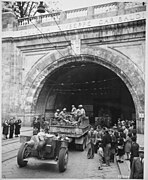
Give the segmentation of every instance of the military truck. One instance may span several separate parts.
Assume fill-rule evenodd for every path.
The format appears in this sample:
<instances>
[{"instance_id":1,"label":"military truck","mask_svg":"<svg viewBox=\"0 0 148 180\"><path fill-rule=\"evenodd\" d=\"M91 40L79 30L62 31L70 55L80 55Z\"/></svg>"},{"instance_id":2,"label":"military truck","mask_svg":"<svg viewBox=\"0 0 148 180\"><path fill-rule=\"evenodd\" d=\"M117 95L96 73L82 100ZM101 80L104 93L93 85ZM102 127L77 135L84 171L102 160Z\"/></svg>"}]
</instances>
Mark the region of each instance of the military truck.
<instances>
[{"instance_id":1,"label":"military truck","mask_svg":"<svg viewBox=\"0 0 148 180\"><path fill-rule=\"evenodd\" d=\"M83 119L80 124L74 123L75 124L68 123L70 124L66 123L61 124L57 123L58 124L54 123L53 124L54 119L51 120L50 125L50 131L51 133L55 133L65 136L69 138L69 142L75 144L76 150L84 151L84 150L86 147L88 141L88 137L87 135L90 128L89 119L90 118L87 117L83 118Z\"/></svg>"}]
</instances>

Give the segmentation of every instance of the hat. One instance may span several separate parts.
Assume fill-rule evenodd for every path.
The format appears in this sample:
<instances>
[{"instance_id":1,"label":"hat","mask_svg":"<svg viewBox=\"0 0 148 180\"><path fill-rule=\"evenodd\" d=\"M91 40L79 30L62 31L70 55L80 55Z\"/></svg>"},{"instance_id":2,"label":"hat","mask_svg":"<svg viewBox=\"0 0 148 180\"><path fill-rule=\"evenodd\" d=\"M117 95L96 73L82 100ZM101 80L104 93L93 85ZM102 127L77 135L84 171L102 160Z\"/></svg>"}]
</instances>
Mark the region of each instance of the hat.
<instances>
[{"instance_id":1,"label":"hat","mask_svg":"<svg viewBox=\"0 0 148 180\"><path fill-rule=\"evenodd\" d=\"M82 105L77 106L80 108L81 108L84 106Z\"/></svg>"},{"instance_id":2,"label":"hat","mask_svg":"<svg viewBox=\"0 0 148 180\"><path fill-rule=\"evenodd\" d=\"M66 108L63 108L63 111L66 111Z\"/></svg>"},{"instance_id":3,"label":"hat","mask_svg":"<svg viewBox=\"0 0 148 180\"><path fill-rule=\"evenodd\" d=\"M140 147L139 149L139 153L144 153L144 147Z\"/></svg>"},{"instance_id":4,"label":"hat","mask_svg":"<svg viewBox=\"0 0 148 180\"><path fill-rule=\"evenodd\" d=\"M61 110L58 109L55 111L59 112Z\"/></svg>"}]
</instances>

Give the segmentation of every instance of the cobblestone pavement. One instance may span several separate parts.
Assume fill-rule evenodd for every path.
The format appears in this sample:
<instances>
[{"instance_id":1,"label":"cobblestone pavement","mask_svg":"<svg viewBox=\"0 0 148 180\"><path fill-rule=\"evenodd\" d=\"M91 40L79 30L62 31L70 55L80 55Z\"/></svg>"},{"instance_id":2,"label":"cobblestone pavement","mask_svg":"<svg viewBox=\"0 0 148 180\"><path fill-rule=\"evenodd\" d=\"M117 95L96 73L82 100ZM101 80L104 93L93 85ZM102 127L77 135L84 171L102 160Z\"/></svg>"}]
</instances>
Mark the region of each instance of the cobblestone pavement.
<instances>
[{"instance_id":1,"label":"cobblestone pavement","mask_svg":"<svg viewBox=\"0 0 148 180\"><path fill-rule=\"evenodd\" d=\"M2 177L5 178L74 178L78 179L83 178L104 179L116 179L120 178L119 171L116 163L111 163L111 167L103 167L103 170L98 170L98 161L97 156L96 154L94 159L87 159L86 156L86 150L83 152L71 150L69 153L69 159L68 166L66 171L60 174L56 165L48 164L43 162L43 163L38 162L37 160L31 159L30 160L27 166L23 168L19 168L16 161L16 157L10 160L6 161L2 163Z\"/></svg>"}]
</instances>

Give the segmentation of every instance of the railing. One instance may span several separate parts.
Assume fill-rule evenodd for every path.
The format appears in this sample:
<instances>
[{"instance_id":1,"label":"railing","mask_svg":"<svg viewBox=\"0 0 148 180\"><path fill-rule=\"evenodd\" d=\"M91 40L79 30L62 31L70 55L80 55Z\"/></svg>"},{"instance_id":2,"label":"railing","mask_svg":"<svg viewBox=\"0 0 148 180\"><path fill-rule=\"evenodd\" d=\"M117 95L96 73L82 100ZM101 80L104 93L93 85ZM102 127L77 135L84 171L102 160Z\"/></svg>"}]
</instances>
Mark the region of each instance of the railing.
<instances>
[{"instance_id":1,"label":"railing","mask_svg":"<svg viewBox=\"0 0 148 180\"><path fill-rule=\"evenodd\" d=\"M118 7L116 3L112 4L99 6L94 7L94 14L98 14L107 13L115 11L117 11Z\"/></svg>"},{"instance_id":2,"label":"railing","mask_svg":"<svg viewBox=\"0 0 148 180\"><path fill-rule=\"evenodd\" d=\"M19 26L33 25L31 24L34 23L34 24L38 23L53 22L56 20L57 21L59 21L60 17L60 13L55 13L57 14L47 14L40 16L31 17L27 18L22 18L18 20L19 22Z\"/></svg>"},{"instance_id":3,"label":"railing","mask_svg":"<svg viewBox=\"0 0 148 180\"><path fill-rule=\"evenodd\" d=\"M69 11L67 11L66 16L67 14L67 19L80 17L87 16L87 8L82 8L84 9L80 9Z\"/></svg>"},{"instance_id":4,"label":"railing","mask_svg":"<svg viewBox=\"0 0 148 180\"><path fill-rule=\"evenodd\" d=\"M56 20L58 22L62 22L67 20L76 18L81 17L86 17L86 20L88 16L94 17L100 15L100 14L104 14L107 16L111 16L106 14L113 12L118 12L115 14L118 14L119 8L119 3L122 3L120 2L114 2L112 3L99 5L90 7L82 8L71 10L60 12L58 12L50 14L46 14L38 16L26 18L19 19L18 22L19 22L18 26L20 27L25 26L32 25L32 23L36 24L41 23L45 23L47 22L52 23ZM141 7L146 5L146 3L142 2L125 2L121 4L123 4L124 10L128 10L129 9Z\"/></svg>"}]
</instances>

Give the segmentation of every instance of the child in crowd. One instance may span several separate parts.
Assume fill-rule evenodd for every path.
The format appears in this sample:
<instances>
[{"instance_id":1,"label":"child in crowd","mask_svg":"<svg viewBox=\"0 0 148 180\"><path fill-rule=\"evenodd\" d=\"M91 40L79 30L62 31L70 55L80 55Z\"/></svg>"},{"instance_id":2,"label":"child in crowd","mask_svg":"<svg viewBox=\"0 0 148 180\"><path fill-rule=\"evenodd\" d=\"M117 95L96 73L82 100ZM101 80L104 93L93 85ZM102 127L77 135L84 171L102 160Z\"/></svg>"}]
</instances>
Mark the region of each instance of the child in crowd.
<instances>
[{"instance_id":1,"label":"child in crowd","mask_svg":"<svg viewBox=\"0 0 148 180\"><path fill-rule=\"evenodd\" d=\"M99 163L98 170L102 170L102 168L103 156L104 156L103 151L102 145L103 144L99 143L97 154L98 155Z\"/></svg>"}]
</instances>

